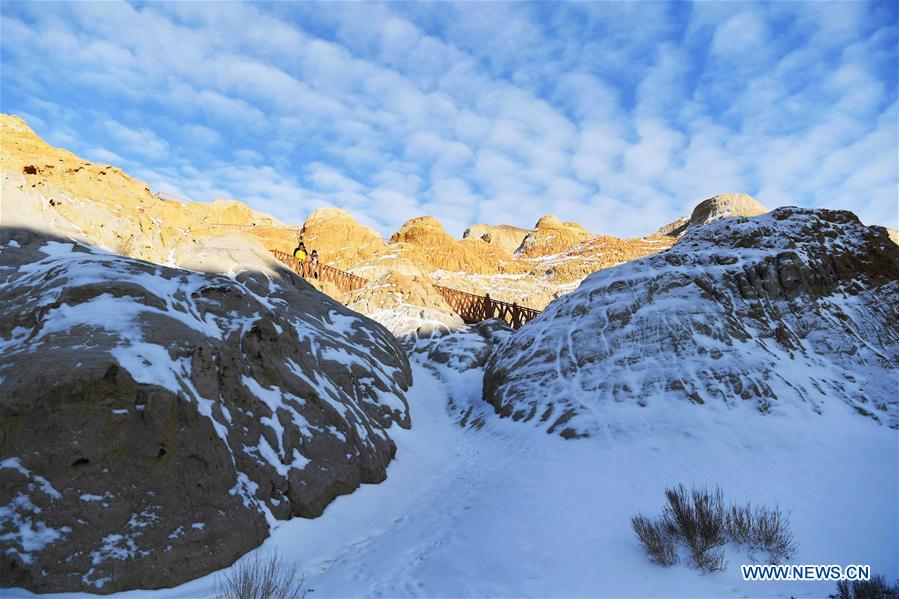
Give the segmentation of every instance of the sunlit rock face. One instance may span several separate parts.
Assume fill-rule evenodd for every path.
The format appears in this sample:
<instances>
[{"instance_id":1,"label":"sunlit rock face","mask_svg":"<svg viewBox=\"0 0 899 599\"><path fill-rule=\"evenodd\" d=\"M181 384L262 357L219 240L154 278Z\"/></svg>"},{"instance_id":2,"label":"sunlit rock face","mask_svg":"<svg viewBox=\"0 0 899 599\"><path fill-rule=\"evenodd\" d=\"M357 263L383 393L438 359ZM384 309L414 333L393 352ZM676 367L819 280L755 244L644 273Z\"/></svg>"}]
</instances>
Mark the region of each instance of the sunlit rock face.
<instances>
[{"instance_id":1,"label":"sunlit rock face","mask_svg":"<svg viewBox=\"0 0 899 599\"><path fill-rule=\"evenodd\" d=\"M373 229L356 221L350 213L338 208L321 208L314 211L305 221L300 234L309 252L316 249L321 262L346 270L366 261L376 259L386 254L385 242Z\"/></svg>"},{"instance_id":2,"label":"sunlit rock face","mask_svg":"<svg viewBox=\"0 0 899 599\"><path fill-rule=\"evenodd\" d=\"M3 200L3 225L21 226L55 235L74 238L118 254L174 266L202 240L214 236L252 229L246 236L263 243L267 249L290 251L295 244L296 234L287 225L240 202L232 200L218 200L211 202L185 202L153 196L148 184L134 178L115 166L85 160L68 151L49 145L32 131L25 122L13 115L0 115L0 190Z\"/></svg>"},{"instance_id":3,"label":"sunlit rock face","mask_svg":"<svg viewBox=\"0 0 899 599\"><path fill-rule=\"evenodd\" d=\"M511 255L520 247L523 240L531 231L529 230L507 225L475 224L465 230L463 234L463 239L476 239L488 244L494 245Z\"/></svg>"},{"instance_id":4,"label":"sunlit rock face","mask_svg":"<svg viewBox=\"0 0 899 599\"><path fill-rule=\"evenodd\" d=\"M534 228L522 241L516 252L519 256L530 258L552 255L572 247L595 236L576 222L561 222L556 216L548 215L539 219Z\"/></svg>"},{"instance_id":5,"label":"sunlit rock face","mask_svg":"<svg viewBox=\"0 0 899 599\"><path fill-rule=\"evenodd\" d=\"M723 218L738 216L750 217L760 215L769 212L767 208L748 194L742 193L732 193L716 195L697 204L690 216L685 216L660 228L655 234L673 237L678 237L684 234L688 229L707 224Z\"/></svg>"},{"instance_id":6,"label":"sunlit rock face","mask_svg":"<svg viewBox=\"0 0 899 599\"><path fill-rule=\"evenodd\" d=\"M405 392L412 382L407 358L390 333L376 323L340 305L268 259L264 248L211 248L192 257L196 268L232 256L237 264L255 264L227 276L176 269L111 254L89 246L20 229L3 229L0 235L0 386L0 581L36 591L86 591L106 593L127 589L169 587L225 566L263 541L276 519L317 516L336 496L353 491L360 483L382 482L396 448L387 431L394 425L411 426Z\"/></svg>"},{"instance_id":7,"label":"sunlit rock face","mask_svg":"<svg viewBox=\"0 0 899 599\"><path fill-rule=\"evenodd\" d=\"M761 216L730 218L690 229L670 250L590 275L576 291L559 299L494 352L486 367L483 396L500 415L527 422L566 437L633 431L637 427L689 427L690 420L723 409L745 409L754 414L797 412L811 417L825 411L850 411L892 427L899 427L899 370L899 250L882 227L865 227L851 212L782 208Z\"/></svg>"},{"instance_id":8,"label":"sunlit rock face","mask_svg":"<svg viewBox=\"0 0 899 599\"><path fill-rule=\"evenodd\" d=\"M347 306L380 322L398 338L402 340L413 340L422 336L430 336L436 333L453 331L463 326L463 321L446 302L424 274L410 276L388 271L381 275L369 285L346 295Z\"/></svg>"}]
</instances>

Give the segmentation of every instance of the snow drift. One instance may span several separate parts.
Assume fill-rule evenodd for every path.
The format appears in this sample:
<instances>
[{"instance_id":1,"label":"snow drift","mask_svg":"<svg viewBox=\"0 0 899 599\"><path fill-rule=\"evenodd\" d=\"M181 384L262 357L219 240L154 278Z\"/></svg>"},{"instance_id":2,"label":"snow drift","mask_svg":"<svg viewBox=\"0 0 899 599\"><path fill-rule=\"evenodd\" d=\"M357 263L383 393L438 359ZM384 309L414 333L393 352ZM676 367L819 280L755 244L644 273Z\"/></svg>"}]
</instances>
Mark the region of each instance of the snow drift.
<instances>
[{"instance_id":1,"label":"snow drift","mask_svg":"<svg viewBox=\"0 0 899 599\"><path fill-rule=\"evenodd\" d=\"M0 325L0 516L0 580L40 592L86 590L105 593L126 589L168 587L223 567L262 542L278 519L318 516L330 501L364 483L382 482L396 449L387 429L410 426L405 393L412 381L407 357L384 328L314 291L302 280L274 265L229 276L184 271L109 254L79 243L54 239L21 228L0 231L0 301L5 309Z\"/></svg>"},{"instance_id":2,"label":"snow drift","mask_svg":"<svg viewBox=\"0 0 899 599\"><path fill-rule=\"evenodd\" d=\"M851 212L781 208L763 216L730 218L690 230L667 252L594 273L574 292L557 300L538 318L529 323L496 350L486 366L483 396L501 416L532 422L566 438L634 430L632 425L688 430L692 420L719 409L751 407L761 413L798 411L809 415L851 406L856 413L895 428L899 426L899 292L899 249L881 228L863 226Z\"/></svg>"}]
</instances>

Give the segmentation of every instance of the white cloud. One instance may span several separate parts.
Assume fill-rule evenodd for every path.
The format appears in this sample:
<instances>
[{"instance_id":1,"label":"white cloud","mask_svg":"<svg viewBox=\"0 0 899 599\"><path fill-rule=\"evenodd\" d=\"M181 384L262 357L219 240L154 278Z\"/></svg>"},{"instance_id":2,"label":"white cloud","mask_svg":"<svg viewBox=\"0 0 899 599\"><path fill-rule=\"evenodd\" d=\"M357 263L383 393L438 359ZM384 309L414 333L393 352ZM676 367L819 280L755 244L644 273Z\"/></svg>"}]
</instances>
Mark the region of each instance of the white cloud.
<instances>
[{"instance_id":1,"label":"white cloud","mask_svg":"<svg viewBox=\"0 0 899 599\"><path fill-rule=\"evenodd\" d=\"M318 189L324 191L329 191L340 192L344 191L353 192L361 191L364 187L361 183L351 178L346 176L335 169L324 164L318 163L308 164L306 178Z\"/></svg>"},{"instance_id":2,"label":"white cloud","mask_svg":"<svg viewBox=\"0 0 899 599\"><path fill-rule=\"evenodd\" d=\"M107 119L103 124L108 134L120 144L127 151L134 155L157 159L164 158L168 153L168 143L158 137L154 132L147 128L134 129L112 119Z\"/></svg>"},{"instance_id":3,"label":"white cloud","mask_svg":"<svg viewBox=\"0 0 899 599\"><path fill-rule=\"evenodd\" d=\"M326 204L341 205L387 234L418 211L438 214L455 235L472 219L530 226L543 213L558 211L562 220L579 220L593 230L624 235L642 234L685 212L705 196L727 191L754 191L764 203L839 206L857 210L866 222L894 222L896 173L895 6L855 3L757 5L632 3L508 4L153 4L4 4L3 9L3 105L28 114L51 142L111 163L113 157L157 185L169 185L201 199L223 194L244 199L283 218L303 219L307 210Z\"/></svg>"},{"instance_id":4,"label":"white cloud","mask_svg":"<svg viewBox=\"0 0 899 599\"><path fill-rule=\"evenodd\" d=\"M98 148L92 148L86 152L86 157L93 161L111 164L115 166L122 167L128 163L128 161L117 154L106 149L97 147Z\"/></svg>"},{"instance_id":5,"label":"white cloud","mask_svg":"<svg viewBox=\"0 0 899 599\"><path fill-rule=\"evenodd\" d=\"M206 147L213 146L219 146L222 142L222 136L214 130L201 125L191 124L183 128L184 135L186 140L197 145Z\"/></svg>"}]
</instances>

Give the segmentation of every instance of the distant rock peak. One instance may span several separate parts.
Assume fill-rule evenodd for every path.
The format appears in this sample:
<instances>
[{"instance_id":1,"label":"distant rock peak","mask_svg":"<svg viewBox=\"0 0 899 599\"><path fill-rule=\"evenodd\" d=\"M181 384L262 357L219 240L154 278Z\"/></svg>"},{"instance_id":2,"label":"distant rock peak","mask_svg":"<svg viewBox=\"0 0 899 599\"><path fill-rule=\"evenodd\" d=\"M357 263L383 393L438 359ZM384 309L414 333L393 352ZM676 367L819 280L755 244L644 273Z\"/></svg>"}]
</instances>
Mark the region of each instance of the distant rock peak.
<instances>
[{"instance_id":1,"label":"distant rock peak","mask_svg":"<svg viewBox=\"0 0 899 599\"><path fill-rule=\"evenodd\" d=\"M679 237L691 228L704 225L720 219L736 216L756 216L768 212L767 208L748 194L742 193L728 193L714 196L697 204L689 217L685 216L660 228L655 234L675 237Z\"/></svg>"}]
</instances>

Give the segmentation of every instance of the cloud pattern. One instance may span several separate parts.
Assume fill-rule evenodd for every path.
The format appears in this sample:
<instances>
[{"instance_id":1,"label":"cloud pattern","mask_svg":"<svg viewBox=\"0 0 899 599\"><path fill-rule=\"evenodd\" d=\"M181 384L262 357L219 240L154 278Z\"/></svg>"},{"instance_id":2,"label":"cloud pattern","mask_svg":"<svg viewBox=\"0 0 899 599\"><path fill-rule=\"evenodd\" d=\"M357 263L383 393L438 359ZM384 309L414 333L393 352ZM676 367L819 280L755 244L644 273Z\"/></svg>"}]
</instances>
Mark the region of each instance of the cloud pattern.
<instances>
[{"instance_id":1,"label":"cloud pattern","mask_svg":"<svg viewBox=\"0 0 899 599\"><path fill-rule=\"evenodd\" d=\"M301 222L314 207L341 206L386 235L412 216L434 214L456 235L473 222L531 225L545 213L580 222L593 231L626 236L641 235L689 211L696 202L718 193L746 191L771 207L785 204L853 209L866 223L897 226L897 6L894 2L757 3L329 3L2 3L2 108L23 117L47 140L92 159L117 165L159 189L199 200L232 196L290 222Z\"/></svg>"}]
</instances>

